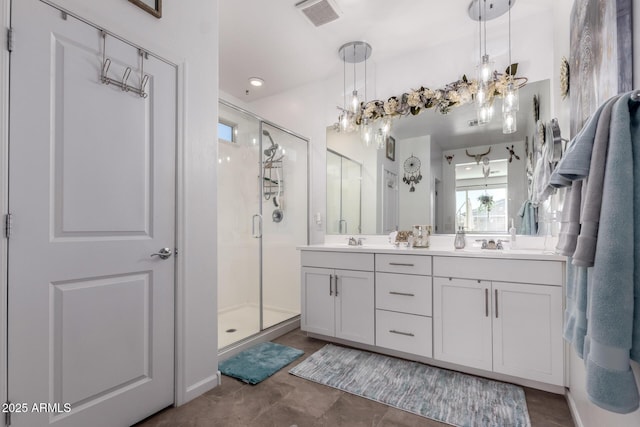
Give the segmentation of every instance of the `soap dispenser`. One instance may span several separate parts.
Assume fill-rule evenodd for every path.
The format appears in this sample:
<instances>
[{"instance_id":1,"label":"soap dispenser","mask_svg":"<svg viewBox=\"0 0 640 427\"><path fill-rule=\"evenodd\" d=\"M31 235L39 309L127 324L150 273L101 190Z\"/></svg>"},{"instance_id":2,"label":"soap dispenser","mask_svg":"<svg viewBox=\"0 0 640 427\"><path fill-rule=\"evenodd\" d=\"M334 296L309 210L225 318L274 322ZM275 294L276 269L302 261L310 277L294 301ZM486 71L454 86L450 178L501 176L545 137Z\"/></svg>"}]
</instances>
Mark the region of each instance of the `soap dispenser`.
<instances>
[{"instance_id":1,"label":"soap dispenser","mask_svg":"<svg viewBox=\"0 0 640 427\"><path fill-rule=\"evenodd\" d=\"M455 236L454 245L455 249L462 249L464 248L466 244L466 240L465 236L464 227L460 226L459 226L457 232Z\"/></svg>"},{"instance_id":2,"label":"soap dispenser","mask_svg":"<svg viewBox=\"0 0 640 427\"><path fill-rule=\"evenodd\" d=\"M510 236L510 248L512 248L512 249L516 247L516 229L514 225L514 220L512 217L510 220L510 226L509 230Z\"/></svg>"}]
</instances>

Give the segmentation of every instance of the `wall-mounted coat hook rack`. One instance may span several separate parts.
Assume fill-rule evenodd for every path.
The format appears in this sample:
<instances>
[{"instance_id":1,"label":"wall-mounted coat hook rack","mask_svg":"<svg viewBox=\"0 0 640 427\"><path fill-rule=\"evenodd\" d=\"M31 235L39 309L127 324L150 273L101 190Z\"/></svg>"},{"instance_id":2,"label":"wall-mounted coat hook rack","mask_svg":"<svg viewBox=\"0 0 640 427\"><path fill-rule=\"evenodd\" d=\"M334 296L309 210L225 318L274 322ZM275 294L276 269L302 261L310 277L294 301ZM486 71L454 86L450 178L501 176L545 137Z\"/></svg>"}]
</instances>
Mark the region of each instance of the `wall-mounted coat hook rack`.
<instances>
[{"instance_id":1,"label":"wall-mounted coat hook rack","mask_svg":"<svg viewBox=\"0 0 640 427\"><path fill-rule=\"evenodd\" d=\"M140 86L136 87L128 84L128 80L132 69L128 65L125 69L121 80L116 80L107 76L111 63L111 59L106 56L106 38L107 34L105 31L101 31L101 36L103 40L103 56L100 80L103 84L107 85L111 84L122 89L125 92L132 92L137 94L143 98L147 98L146 88L149 79L149 75L144 74L144 60L149 57L147 53L140 49L138 51L141 58Z\"/></svg>"}]
</instances>

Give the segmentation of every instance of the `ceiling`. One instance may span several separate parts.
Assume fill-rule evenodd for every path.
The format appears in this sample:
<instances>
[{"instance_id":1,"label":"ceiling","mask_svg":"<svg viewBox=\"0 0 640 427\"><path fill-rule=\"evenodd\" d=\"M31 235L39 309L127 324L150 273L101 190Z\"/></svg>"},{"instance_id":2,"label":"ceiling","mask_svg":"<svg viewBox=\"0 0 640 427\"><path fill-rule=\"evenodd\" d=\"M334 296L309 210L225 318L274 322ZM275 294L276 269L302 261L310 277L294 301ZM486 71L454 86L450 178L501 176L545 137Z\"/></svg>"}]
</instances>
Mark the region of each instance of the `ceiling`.
<instances>
[{"instance_id":1,"label":"ceiling","mask_svg":"<svg viewBox=\"0 0 640 427\"><path fill-rule=\"evenodd\" d=\"M471 0L335 0L340 12L340 19L316 28L294 5L300 0L221 0L219 4L220 39L219 45L220 89L235 97L248 102L289 90L316 81L322 81L342 73L342 62L338 55L339 47L349 41L364 40L373 46L371 61L378 62L420 51L445 42L476 35L477 23L469 18L467 10ZM512 11L513 22L548 9L554 0L517 0ZM264 78L266 84L261 88L251 88L247 80L253 76Z\"/></svg>"}]
</instances>

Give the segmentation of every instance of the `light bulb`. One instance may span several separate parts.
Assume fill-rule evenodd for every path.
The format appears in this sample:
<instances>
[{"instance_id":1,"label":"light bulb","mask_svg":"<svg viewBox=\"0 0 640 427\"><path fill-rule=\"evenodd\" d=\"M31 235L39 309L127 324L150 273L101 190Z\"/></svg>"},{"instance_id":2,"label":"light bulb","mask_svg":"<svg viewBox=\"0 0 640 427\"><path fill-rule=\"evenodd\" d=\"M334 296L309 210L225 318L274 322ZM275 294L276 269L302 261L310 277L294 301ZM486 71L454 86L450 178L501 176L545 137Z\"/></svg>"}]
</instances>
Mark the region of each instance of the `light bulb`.
<instances>
[{"instance_id":1,"label":"light bulb","mask_svg":"<svg viewBox=\"0 0 640 427\"><path fill-rule=\"evenodd\" d=\"M486 124L492 120L494 111L492 102L484 102L477 110L477 117L479 125Z\"/></svg>"},{"instance_id":2,"label":"light bulb","mask_svg":"<svg viewBox=\"0 0 640 427\"><path fill-rule=\"evenodd\" d=\"M476 100L477 104L481 106L482 105L485 103L486 99L486 91L482 84L480 85L476 94Z\"/></svg>"},{"instance_id":3,"label":"light bulb","mask_svg":"<svg viewBox=\"0 0 640 427\"><path fill-rule=\"evenodd\" d=\"M343 131L347 131L347 130L349 126L349 120L346 111L341 114L339 119L340 125L340 129Z\"/></svg>"},{"instance_id":4,"label":"light bulb","mask_svg":"<svg viewBox=\"0 0 640 427\"><path fill-rule=\"evenodd\" d=\"M518 88L513 85L513 83L509 83L505 92L503 103L503 112L518 111L519 109L519 99Z\"/></svg>"},{"instance_id":5,"label":"light bulb","mask_svg":"<svg viewBox=\"0 0 640 427\"><path fill-rule=\"evenodd\" d=\"M375 141L377 149L383 149L385 146L385 140L382 129L380 127L375 134Z\"/></svg>"},{"instance_id":6,"label":"light bulb","mask_svg":"<svg viewBox=\"0 0 640 427\"><path fill-rule=\"evenodd\" d=\"M392 123L392 119L389 117L385 117L383 120L382 126L381 130L382 128L383 137L386 139L389 135L391 128Z\"/></svg>"},{"instance_id":7,"label":"light bulb","mask_svg":"<svg viewBox=\"0 0 640 427\"><path fill-rule=\"evenodd\" d=\"M503 112L503 131L502 129L503 134L508 134L513 133L517 131L517 122L516 117L517 113L515 111Z\"/></svg>"},{"instance_id":8,"label":"light bulb","mask_svg":"<svg viewBox=\"0 0 640 427\"><path fill-rule=\"evenodd\" d=\"M491 80L493 72L493 62L489 62L489 56L485 54L482 58L482 63L478 67L478 81L483 83L487 83Z\"/></svg>"},{"instance_id":9,"label":"light bulb","mask_svg":"<svg viewBox=\"0 0 640 427\"><path fill-rule=\"evenodd\" d=\"M358 96L358 94L356 90L354 90L352 94L351 105L351 110L353 113L357 113L359 109L360 103Z\"/></svg>"},{"instance_id":10,"label":"light bulb","mask_svg":"<svg viewBox=\"0 0 640 427\"><path fill-rule=\"evenodd\" d=\"M371 147L371 146L373 142L373 131L372 127L369 122L369 119L364 118L361 127L361 138L363 146L367 148Z\"/></svg>"}]
</instances>

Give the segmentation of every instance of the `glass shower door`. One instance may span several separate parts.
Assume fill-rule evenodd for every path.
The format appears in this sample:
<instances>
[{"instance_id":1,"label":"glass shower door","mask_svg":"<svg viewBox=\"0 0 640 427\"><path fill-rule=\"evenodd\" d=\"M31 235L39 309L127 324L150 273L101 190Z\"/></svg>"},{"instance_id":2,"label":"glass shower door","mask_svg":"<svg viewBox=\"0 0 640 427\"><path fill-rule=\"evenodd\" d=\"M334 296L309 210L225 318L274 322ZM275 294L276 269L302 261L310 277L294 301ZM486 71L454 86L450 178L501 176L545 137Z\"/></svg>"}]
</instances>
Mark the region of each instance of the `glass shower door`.
<instances>
[{"instance_id":1,"label":"glass shower door","mask_svg":"<svg viewBox=\"0 0 640 427\"><path fill-rule=\"evenodd\" d=\"M219 116L220 139L218 143L218 337L219 348L225 347L259 332L261 327L260 292L260 216L261 198L258 177L261 169L260 122L254 117L220 103Z\"/></svg>"},{"instance_id":2,"label":"glass shower door","mask_svg":"<svg viewBox=\"0 0 640 427\"><path fill-rule=\"evenodd\" d=\"M292 318L300 314L300 256L296 247L308 243L308 166L307 141L278 127L263 122L262 127L262 198L261 202L263 219L262 248L262 328L265 329Z\"/></svg>"}]
</instances>

